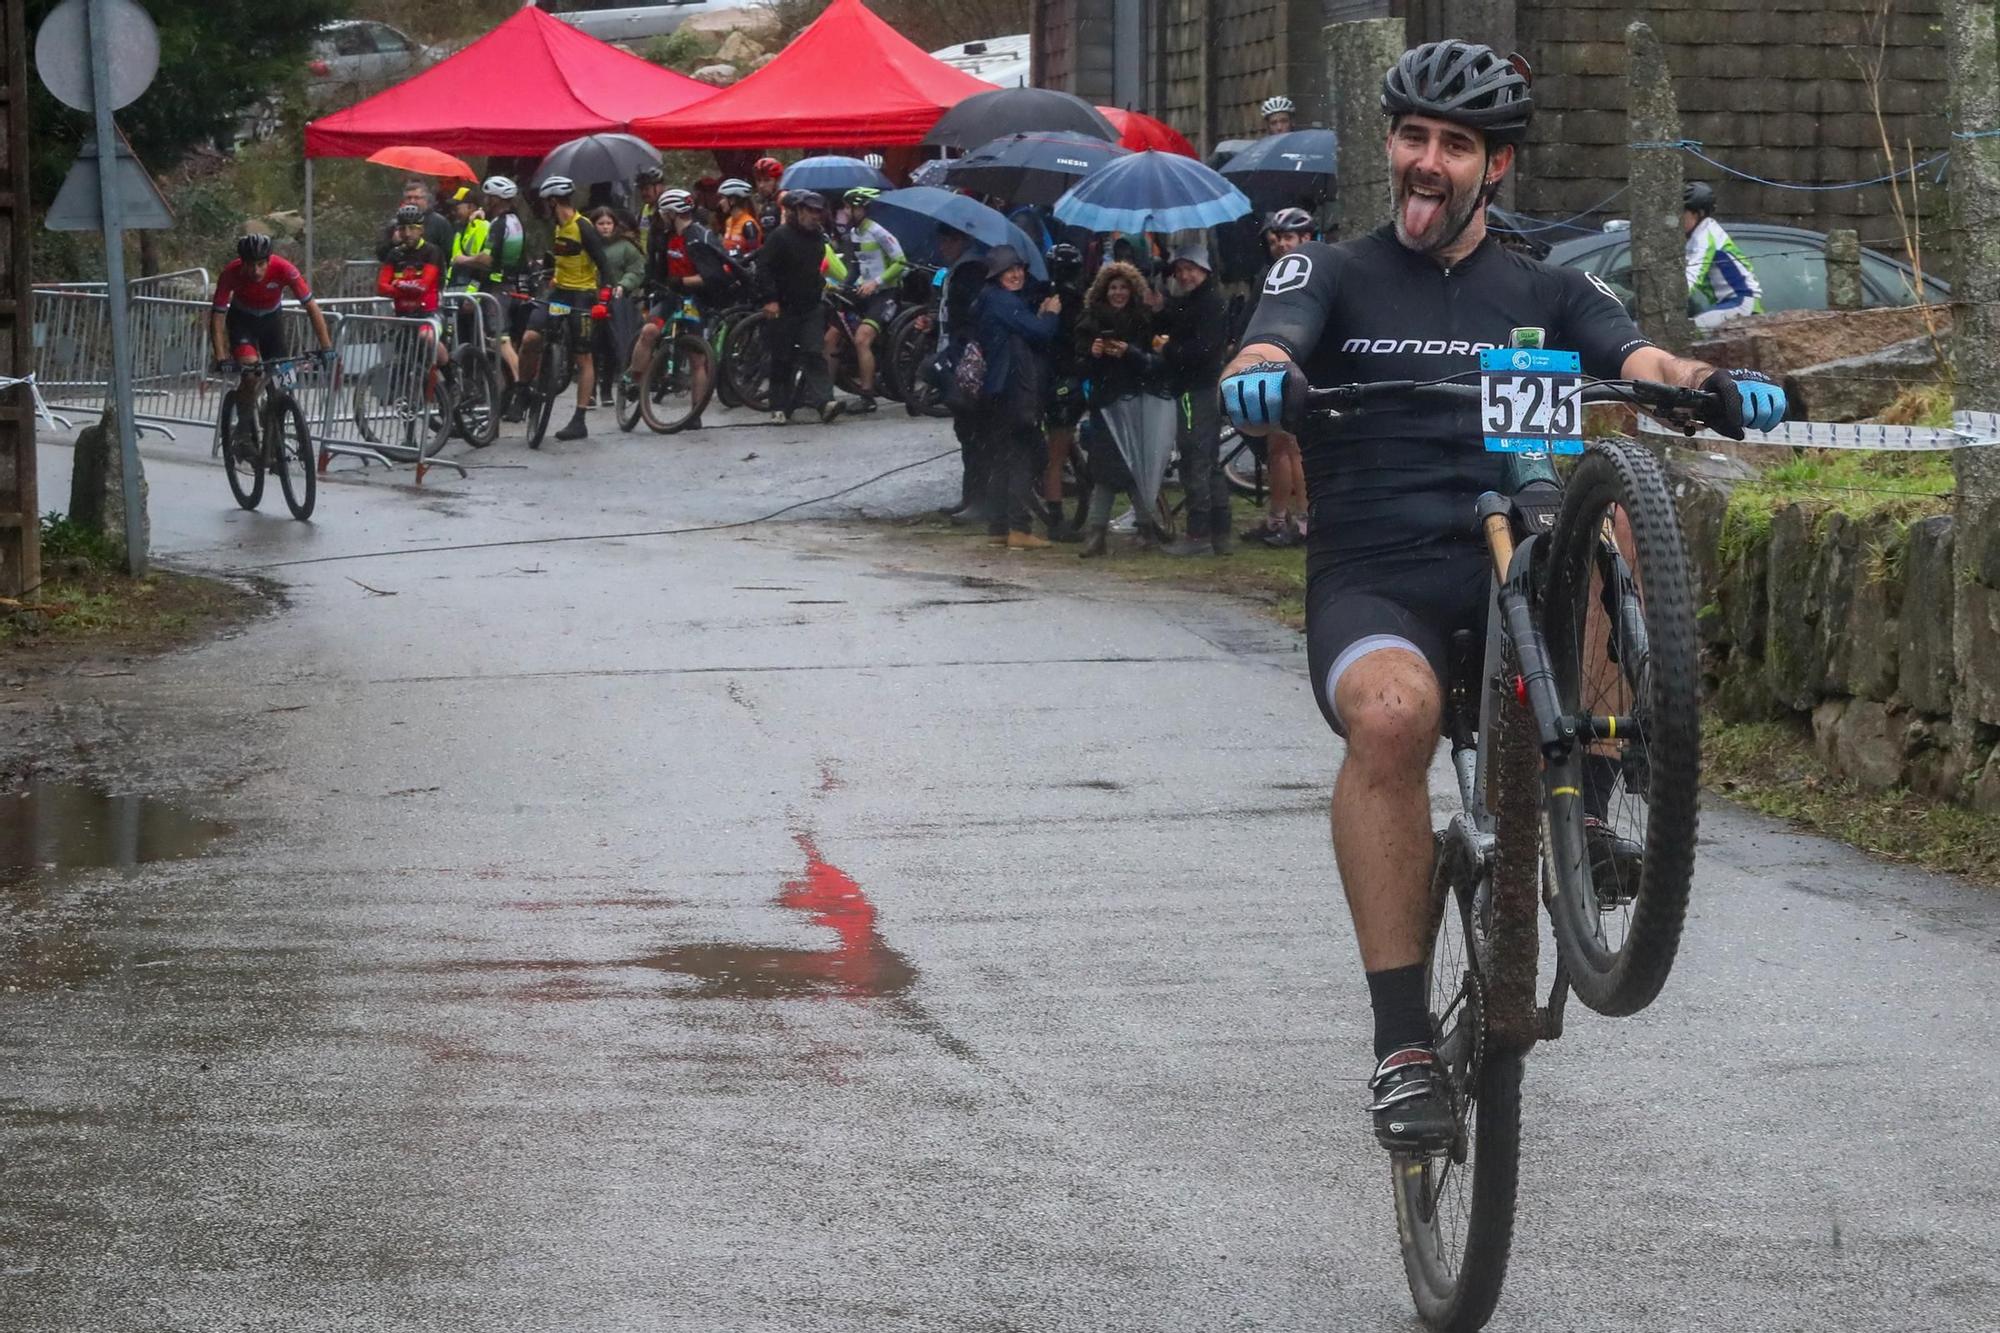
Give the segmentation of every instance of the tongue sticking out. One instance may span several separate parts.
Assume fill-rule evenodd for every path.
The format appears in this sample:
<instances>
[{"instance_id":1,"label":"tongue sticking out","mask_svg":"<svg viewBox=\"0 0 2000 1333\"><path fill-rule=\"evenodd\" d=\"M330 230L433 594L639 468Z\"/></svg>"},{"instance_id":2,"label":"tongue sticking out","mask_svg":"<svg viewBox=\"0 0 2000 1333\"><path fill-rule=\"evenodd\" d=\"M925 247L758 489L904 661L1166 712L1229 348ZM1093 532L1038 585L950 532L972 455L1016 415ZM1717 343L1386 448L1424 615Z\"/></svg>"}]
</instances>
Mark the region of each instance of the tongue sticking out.
<instances>
[{"instance_id":1,"label":"tongue sticking out","mask_svg":"<svg viewBox=\"0 0 2000 1333\"><path fill-rule=\"evenodd\" d=\"M1421 195L1412 189L1405 194L1403 218L1404 229L1411 237L1418 237L1426 234L1442 213L1444 201L1441 197Z\"/></svg>"}]
</instances>

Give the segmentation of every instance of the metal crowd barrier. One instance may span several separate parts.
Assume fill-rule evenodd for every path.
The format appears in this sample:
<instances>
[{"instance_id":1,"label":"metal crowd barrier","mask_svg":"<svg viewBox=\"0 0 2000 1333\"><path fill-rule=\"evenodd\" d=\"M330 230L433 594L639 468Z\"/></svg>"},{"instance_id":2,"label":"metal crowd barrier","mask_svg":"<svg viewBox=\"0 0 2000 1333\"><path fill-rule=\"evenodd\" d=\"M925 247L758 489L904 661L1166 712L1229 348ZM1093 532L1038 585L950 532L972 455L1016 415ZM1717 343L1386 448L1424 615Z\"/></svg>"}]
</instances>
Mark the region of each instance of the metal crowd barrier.
<instances>
[{"instance_id":1,"label":"metal crowd barrier","mask_svg":"<svg viewBox=\"0 0 2000 1333\"><path fill-rule=\"evenodd\" d=\"M317 293L324 300L329 297L335 299L366 297L373 298L376 294L376 284L382 264L378 259L349 259L342 262L330 292Z\"/></svg>"},{"instance_id":2,"label":"metal crowd barrier","mask_svg":"<svg viewBox=\"0 0 2000 1333\"><path fill-rule=\"evenodd\" d=\"M401 462L414 465L420 483L429 466L442 465L468 476L463 464L437 455L449 435L449 424L438 417L431 385L441 320L373 315L343 314L335 331L335 348L342 375L322 417L319 438L322 458L335 453L390 465Z\"/></svg>"},{"instance_id":3,"label":"metal crowd barrier","mask_svg":"<svg viewBox=\"0 0 2000 1333\"><path fill-rule=\"evenodd\" d=\"M441 463L467 475L464 466L435 456L445 437L427 403L436 321L386 315L387 302L373 297L352 299L325 313L342 372L336 377L302 373L292 389L314 431L322 467L331 455L346 455L386 466L414 463L420 479L429 465ZM205 292L202 300L142 295L131 300L135 427L173 436L170 426L217 428L221 396L234 385L213 373L212 308ZM61 411L100 416L108 401L110 352L107 296L100 283L95 290L49 286L34 290L33 335L36 358L33 377L54 420L65 430L74 425ZM305 309L289 303L280 310L290 352L306 353L318 345ZM189 283L189 275L160 275ZM461 294L460 301L493 299Z\"/></svg>"}]
</instances>

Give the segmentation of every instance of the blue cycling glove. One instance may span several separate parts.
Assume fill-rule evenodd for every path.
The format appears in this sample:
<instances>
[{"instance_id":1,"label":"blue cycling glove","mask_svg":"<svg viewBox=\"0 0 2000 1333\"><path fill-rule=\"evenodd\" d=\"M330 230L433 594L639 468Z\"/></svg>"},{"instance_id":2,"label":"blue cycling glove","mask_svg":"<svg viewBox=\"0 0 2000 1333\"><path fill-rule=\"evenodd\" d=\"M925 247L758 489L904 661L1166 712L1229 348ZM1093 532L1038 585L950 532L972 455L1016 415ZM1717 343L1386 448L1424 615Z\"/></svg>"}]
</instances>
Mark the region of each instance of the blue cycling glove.
<instances>
[{"instance_id":1,"label":"blue cycling glove","mask_svg":"<svg viewBox=\"0 0 2000 1333\"><path fill-rule=\"evenodd\" d=\"M1742 440L1746 429L1768 430L1783 422L1787 411L1787 397L1782 387L1758 371L1723 369L1714 371L1704 379L1701 388L1717 397L1716 407L1709 415L1708 425L1731 439Z\"/></svg>"},{"instance_id":2,"label":"blue cycling glove","mask_svg":"<svg viewBox=\"0 0 2000 1333\"><path fill-rule=\"evenodd\" d=\"M1290 363L1266 360L1226 377L1220 385L1223 408L1236 427L1262 429L1274 427L1290 431L1296 429L1304 399L1304 380Z\"/></svg>"}]
</instances>

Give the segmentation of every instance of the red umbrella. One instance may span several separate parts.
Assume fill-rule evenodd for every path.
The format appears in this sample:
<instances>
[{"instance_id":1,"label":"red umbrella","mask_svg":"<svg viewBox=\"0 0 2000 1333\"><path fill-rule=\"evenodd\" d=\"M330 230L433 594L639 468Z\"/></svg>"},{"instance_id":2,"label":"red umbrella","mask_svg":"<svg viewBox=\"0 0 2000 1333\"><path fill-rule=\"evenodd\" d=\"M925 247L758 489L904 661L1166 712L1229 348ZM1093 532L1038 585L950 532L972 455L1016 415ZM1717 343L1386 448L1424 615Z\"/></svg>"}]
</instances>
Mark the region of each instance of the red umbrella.
<instances>
[{"instance_id":1,"label":"red umbrella","mask_svg":"<svg viewBox=\"0 0 2000 1333\"><path fill-rule=\"evenodd\" d=\"M444 179L461 179L476 182L479 178L469 165L454 156L434 149L419 146L405 145L384 147L366 158L368 162Z\"/></svg>"},{"instance_id":2,"label":"red umbrella","mask_svg":"<svg viewBox=\"0 0 2000 1333\"><path fill-rule=\"evenodd\" d=\"M1199 156L1188 140L1166 123L1146 114L1112 107L1097 107L1119 132L1118 144L1133 151L1158 150L1195 158Z\"/></svg>"}]
</instances>

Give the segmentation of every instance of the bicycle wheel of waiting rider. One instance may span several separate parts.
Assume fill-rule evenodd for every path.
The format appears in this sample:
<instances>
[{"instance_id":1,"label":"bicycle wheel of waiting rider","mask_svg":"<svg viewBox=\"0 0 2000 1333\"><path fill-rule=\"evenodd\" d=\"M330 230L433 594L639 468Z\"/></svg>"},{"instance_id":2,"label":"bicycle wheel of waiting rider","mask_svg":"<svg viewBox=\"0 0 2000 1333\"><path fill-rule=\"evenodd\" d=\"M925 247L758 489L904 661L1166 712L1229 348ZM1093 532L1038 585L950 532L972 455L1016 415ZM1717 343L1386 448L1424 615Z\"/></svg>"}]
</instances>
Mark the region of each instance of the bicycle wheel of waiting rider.
<instances>
[{"instance_id":1,"label":"bicycle wheel of waiting rider","mask_svg":"<svg viewBox=\"0 0 2000 1333\"><path fill-rule=\"evenodd\" d=\"M537 396L528 418L527 443L531 449L539 449L547 431L557 401L567 390L570 380L568 320L552 321L551 334L544 346L538 379Z\"/></svg>"},{"instance_id":2,"label":"bicycle wheel of waiting rider","mask_svg":"<svg viewBox=\"0 0 2000 1333\"><path fill-rule=\"evenodd\" d=\"M879 345L882 350L879 358L878 387L882 395L906 403L912 367L905 365L901 349L906 335L929 312L925 307L912 305L900 310L882 335Z\"/></svg>"},{"instance_id":3,"label":"bicycle wheel of waiting rider","mask_svg":"<svg viewBox=\"0 0 2000 1333\"><path fill-rule=\"evenodd\" d=\"M269 453L288 507L294 518L301 521L309 520L316 506L316 458L311 436L303 410L290 392L281 391L273 396L266 420L266 429L269 434Z\"/></svg>"},{"instance_id":4,"label":"bicycle wheel of waiting rider","mask_svg":"<svg viewBox=\"0 0 2000 1333\"><path fill-rule=\"evenodd\" d=\"M1571 476L1552 543L1544 616L1550 657L1564 714L1616 718L1612 733L1566 759L1554 790L1572 794L1550 801L1544 852L1556 891L1547 902L1573 991L1591 1008L1613 1016L1634 1013L1656 998L1673 965L1685 916L1695 852L1699 765L1699 662L1689 561L1677 514L1658 463L1642 447L1617 440L1592 447Z\"/></svg>"},{"instance_id":5,"label":"bicycle wheel of waiting rider","mask_svg":"<svg viewBox=\"0 0 2000 1333\"><path fill-rule=\"evenodd\" d=\"M1262 503L1265 497L1264 461L1260 454L1234 427L1225 421L1219 455L1226 480L1234 492Z\"/></svg>"},{"instance_id":6,"label":"bicycle wheel of waiting rider","mask_svg":"<svg viewBox=\"0 0 2000 1333\"><path fill-rule=\"evenodd\" d=\"M473 448L485 448L494 442L499 432L501 393L498 371L491 356L482 356L473 344L463 343L452 354L457 396L454 412L454 424L459 435Z\"/></svg>"},{"instance_id":7,"label":"bicycle wheel of waiting rider","mask_svg":"<svg viewBox=\"0 0 2000 1333\"><path fill-rule=\"evenodd\" d=\"M712 324L709 337L714 365L718 368L714 394L728 409L743 405L729 376L721 371L725 363L731 332L739 322L758 308L748 304L731 307L718 315Z\"/></svg>"},{"instance_id":8,"label":"bicycle wheel of waiting rider","mask_svg":"<svg viewBox=\"0 0 2000 1333\"><path fill-rule=\"evenodd\" d=\"M927 369L936 356L939 332L935 315L922 327L915 321L900 325L898 334L890 344L887 360L902 385L901 397L909 416L948 417L950 413L943 400L943 389L929 380Z\"/></svg>"},{"instance_id":9,"label":"bicycle wheel of waiting rider","mask_svg":"<svg viewBox=\"0 0 2000 1333\"><path fill-rule=\"evenodd\" d=\"M648 368L646 380L638 395L640 410L650 428L659 433L678 433L699 417L713 391L715 377L708 342L692 332L663 337Z\"/></svg>"},{"instance_id":10,"label":"bicycle wheel of waiting rider","mask_svg":"<svg viewBox=\"0 0 2000 1333\"><path fill-rule=\"evenodd\" d=\"M230 490L241 508L254 511L261 501L264 485L263 449L260 444L252 444L241 437L248 432L240 430L241 414L236 392L232 389L222 395L217 430Z\"/></svg>"},{"instance_id":11,"label":"bicycle wheel of waiting rider","mask_svg":"<svg viewBox=\"0 0 2000 1333\"><path fill-rule=\"evenodd\" d=\"M772 410L771 361L769 342L772 318L760 309L745 316L731 327L722 363L722 375L730 384L739 403L761 414Z\"/></svg>"},{"instance_id":12,"label":"bicycle wheel of waiting rider","mask_svg":"<svg viewBox=\"0 0 2000 1333\"><path fill-rule=\"evenodd\" d=\"M1495 1308L1504 1283L1513 1232L1518 1176L1522 1054L1486 1040L1478 959L1484 951L1474 878L1443 835L1439 835L1431 888L1432 940L1426 978L1427 998L1439 1062L1449 1077L1461 1115L1461 1138L1448 1153L1397 1155L1393 1173L1400 1245L1409 1288L1423 1322L1437 1330L1475 1330L1483 1327Z\"/></svg>"}]
</instances>

